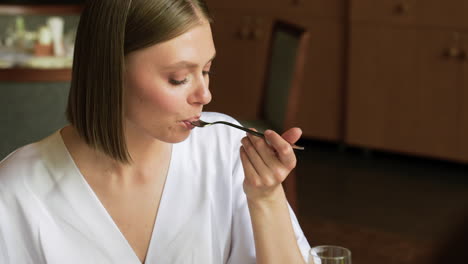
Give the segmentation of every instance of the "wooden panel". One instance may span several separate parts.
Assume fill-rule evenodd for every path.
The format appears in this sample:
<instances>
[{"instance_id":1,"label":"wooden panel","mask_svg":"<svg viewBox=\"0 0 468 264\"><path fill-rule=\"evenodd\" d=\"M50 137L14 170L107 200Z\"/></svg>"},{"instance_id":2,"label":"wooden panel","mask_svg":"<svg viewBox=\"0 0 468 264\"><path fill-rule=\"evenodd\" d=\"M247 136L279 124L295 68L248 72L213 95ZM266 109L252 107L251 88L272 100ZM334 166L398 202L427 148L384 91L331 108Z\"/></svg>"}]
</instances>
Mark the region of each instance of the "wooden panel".
<instances>
[{"instance_id":1,"label":"wooden panel","mask_svg":"<svg viewBox=\"0 0 468 264\"><path fill-rule=\"evenodd\" d=\"M215 14L215 22L212 27L217 52L217 56L214 62L210 86L213 96L213 101L208 105L205 110L222 112L231 115L237 119L250 120L254 120L259 117L261 93L263 88L267 55L271 33L272 21L271 17L252 12L226 12L217 10Z\"/></svg>"},{"instance_id":2,"label":"wooden panel","mask_svg":"<svg viewBox=\"0 0 468 264\"><path fill-rule=\"evenodd\" d=\"M415 145L418 151L429 156L440 157L450 159L456 159L458 144L456 136L458 131L458 114L461 101L459 95L462 88L461 77L461 73L458 59L445 57L447 46L452 46L452 36L453 32L449 30L438 30L418 31L418 37L415 48L419 51L413 56L417 63L417 68L413 69L419 93L415 99L420 99L415 105L420 116L419 119L421 125L418 138Z\"/></svg>"},{"instance_id":3,"label":"wooden panel","mask_svg":"<svg viewBox=\"0 0 468 264\"><path fill-rule=\"evenodd\" d=\"M68 14L78 14L82 12L83 6L81 5L0 5L0 14L16 15L25 14L59 14L63 15Z\"/></svg>"},{"instance_id":4,"label":"wooden panel","mask_svg":"<svg viewBox=\"0 0 468 264\"><path fill-rule=\"evenodd\" d=\"M341 140L341 117L342 107L343 65L344 61L343 54L345 42L344 41L343 30L344 26L341 22L327 21L308 21L307 26L309 33L309 48L308 48L304 74L299 102L299 109L297 115L297 125L303 129L304 137L338 141L336 140Z\"/></svg>"},{"instance_id":5,"label":"wooden panel","mask_svg":"<svg viewBox=\"0 0 468 264\"><path fill-rule=\"evenodd\" d=\"M464 0L381 0L377 1L373 0L351 0L351 18L355 21L375 21L393 23L398 23L416 25L438 26L459 27L468 27L468 19L465 18L468 11L468 1Z\"/></svg>"},{"instance_id":6,"label":"wooden panel","mask_svg":"<svg viewBox=\"0 0 468 264\"><path fill-rule=\"evenodd\" d=\"M459 133L460 159L465 162L468 162L468 58L465 57L465 59L461 61L462 72L463 80L463 86L460 95L461 101L461 105L460 124L459 122L460 128ZM464 49L468 56L468 31L465 35Z\"/></svg>"},{"instance_id":7,"label":"wooden panel","mask_svg":"<svg viewBox=\"0 0 468 264\"><path fill-rule=\"evenodd\" d=\"M208 6L210 10L214 11L220 9L231 9L264 10L273 10L278 9L280 5L283 0L234 0L236 1L230 0L206 0Z\"/></svg>"},{"instance_id":8,"label":"wooden panel","mask_svg":"<svg viewBox=\"0 0 468 264\"><path fill-rule=\"evenodd\" d=\"M9 81L16 82L62 82L71 80L71 69L42 69L13 68L9 69L0 69L0 81L5 82Z\"/></svg>"},{"instance_id":9,"label":"wooden panel","mask_svg":"<svg viewBox=\"0 0 468 264\"><path fill-rule=\"evenodd\" d=\"M468 11L468 1L464 0L423 0L425 1L417 0L411 0L415 2L415 10L418 23L426 25L435 25L446 26L461 27L468 28L468 21L467 17Z\"/></svg>"},{"instance_id":10,"label":"wooden panel","mask_svg":"<svg viewBox=\"0 0 468 264\"><path fill-rule=\"evenodd\" d=\"M345 12L344 8L345 4L345 0L235 0L237 1L229 0L207 0L208 7L213 11L220 9L231 9L229 10L237 9L262 10L274 16L286 16L292 18L299 16L306 18L328 18L343 17Z\"/></svg>"},{"instance_id":11,"label":"wooden panel","mask_svg":"<svg viewBox=\"0 0 468 264\"><path fill-rule=\"evenodd\" d=\"M459 64L455 59L444 57L444 52L451 42L452 31L388 28L353 24L351 34L349 86L347 108L347 127L346 142L350 144L409 153L452 159L456 158L459 103L458 95L461 88Z\"/></svg>"},{"instance_id":12,"label":"wooden panel","mask_svg":"<svg viewBox=\"0 0 468 264\"><path fill-rule=\"evenodd\" d=\"M415 22L414 6L410 4L410 0L381 0L377 1L373 0L350 0L350 14L351 20L356 21L375 21L382 22L399 23L410 24Z\"/></svg>"},{"instance_id":13,"label":"wooden panel","mask_svg":"<svg viewBox=\"0 0 468 264\"><path fill-rule=\"evenodd\" d=\"M341 19L344 18L346 11L346 0L281 0L281 8L276 10L275 15L280 16L284 16L291 20L300 19L323 18L337 18Z\"/></svg>"}]
</instances>

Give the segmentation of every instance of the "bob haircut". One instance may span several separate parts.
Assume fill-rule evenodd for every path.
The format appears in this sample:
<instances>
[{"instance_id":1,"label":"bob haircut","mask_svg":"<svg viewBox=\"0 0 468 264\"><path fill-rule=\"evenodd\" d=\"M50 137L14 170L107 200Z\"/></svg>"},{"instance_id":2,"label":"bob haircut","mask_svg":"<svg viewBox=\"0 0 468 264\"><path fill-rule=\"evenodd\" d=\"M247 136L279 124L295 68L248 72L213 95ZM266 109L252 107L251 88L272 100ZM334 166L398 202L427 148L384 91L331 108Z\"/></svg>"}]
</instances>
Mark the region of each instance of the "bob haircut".
<instances>
[{"instance_id":1,"label":"bob haircut","mask_svg":"<svg viewBox=\"0 0 468 264\"><path fill-rule=\"evenodd\" d=\"M128 164L132 161L125 140L123 97L124 99L125 56L130 53L174 38L186 32L200 23L204 19L212 23L212 18L204 0L88 0L82 13L77 31L75 46L71 85L66 113L68 121L76 128L79 134L89 146L102 152L117 161Z\"/></svg>"}]
</instances>

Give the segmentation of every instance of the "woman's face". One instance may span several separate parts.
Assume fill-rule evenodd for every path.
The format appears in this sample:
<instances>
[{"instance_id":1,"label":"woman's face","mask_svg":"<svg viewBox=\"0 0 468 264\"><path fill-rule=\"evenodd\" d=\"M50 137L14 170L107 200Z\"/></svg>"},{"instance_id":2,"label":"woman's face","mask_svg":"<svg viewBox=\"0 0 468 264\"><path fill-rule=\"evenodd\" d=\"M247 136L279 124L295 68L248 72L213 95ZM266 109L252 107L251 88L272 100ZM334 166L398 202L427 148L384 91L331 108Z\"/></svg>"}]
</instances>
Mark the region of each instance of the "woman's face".
<instances>
[{"instance_id":1,"label":"woman's face","mask_svg":"<svg viewBox=\"0 0 468 264\"><path fill-rule=\"evenodd\" d=\"M126 56L126 84L124 92L126 127L135 131L165 142L176 143L185 140L193 127L187 122L199 119L203 106L211 101L211 94L209 90L209 72L215 52L210 25L206 22L171 40L140 50L131 53Z\"/></svg>"}]
</instances>

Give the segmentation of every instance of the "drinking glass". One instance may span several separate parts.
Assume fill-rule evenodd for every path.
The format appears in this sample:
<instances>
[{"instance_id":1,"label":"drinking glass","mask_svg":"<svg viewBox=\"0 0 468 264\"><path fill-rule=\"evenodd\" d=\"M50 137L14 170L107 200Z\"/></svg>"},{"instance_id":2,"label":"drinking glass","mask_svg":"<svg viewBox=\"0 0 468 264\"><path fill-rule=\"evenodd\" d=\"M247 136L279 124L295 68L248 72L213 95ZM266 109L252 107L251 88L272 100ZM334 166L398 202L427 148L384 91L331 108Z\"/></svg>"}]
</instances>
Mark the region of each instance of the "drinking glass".
<instances>
[{"instance_id":1,"label":"drinking glass","mask_svg":"<svg viewBox=\"0 0 468 264\"><path fill-rule=\"evenodd\" d=\"M311 249L309 255L309 264L351 264L351 251L343 247L338 246L326 245L321 246L317 246Z\"/></svg>"}]
</instances>

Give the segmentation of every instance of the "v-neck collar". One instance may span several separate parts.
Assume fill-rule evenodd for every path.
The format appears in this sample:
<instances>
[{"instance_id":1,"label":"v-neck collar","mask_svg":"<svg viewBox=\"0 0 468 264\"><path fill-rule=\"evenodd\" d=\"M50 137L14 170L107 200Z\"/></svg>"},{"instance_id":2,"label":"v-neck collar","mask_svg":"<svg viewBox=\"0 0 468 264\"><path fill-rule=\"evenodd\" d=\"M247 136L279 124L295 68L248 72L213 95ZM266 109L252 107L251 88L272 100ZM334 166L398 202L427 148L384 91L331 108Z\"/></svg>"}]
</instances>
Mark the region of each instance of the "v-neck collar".
<instances>
[{"instance_id":1,"label":"v-neck collar","mask_svg":"<svg viewBox=\"0 0 468 264\"><path fill-rule=\"evenodd\" d=\"M155 263L155 257L156 247L161 243L156 243L156 240L162 241L163 237L161 231L162 226L161 222L168 216L169 212L169 201L171 200L169 197L171 193L167 187L172 185L172 181L175 181L174 176L178 174L175 172L177 168L176 164L175 153L177 144L172 144L171 156L168 169L167 174L162 193L159 205L158 210L153 227L153 229L145 260L143 264L151 264ZM130 245L129 246L136 257L136 255Z\"/></svg>"},{"instance_id":2,"label":"v-neck collar","mask_svg":"<svg viewBox=\"0 0 468 264\"><path fill-rule=\"evenodd\" d=\"M105 244L100 244L104 250L106 250L110 258L119 262L133 264L142 264L135 252L106 209L81 173L68 150L61 135L60 129L56 133L58 151L63 154L62 174L66 174L64 185L64 194L71 205L86 223L91 234L97 240L101 240L105 239ZM169 193L166 187L170 185L173 179L172 175L176 175L173 171L178 167L173 164L177 161L174 158L177 144L173 144L172 147L170 160L166 178L163 189L148 248L146 258L144 264L153 264L155 251L158 244L155 240L161 240L164 231L160 225L161 222L167 222L164 218L168 212L168 200ZM94 219L99 219L96 221L91 221Z\"/></svg>"}]
</instances>

